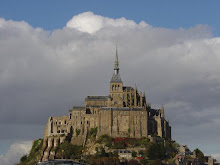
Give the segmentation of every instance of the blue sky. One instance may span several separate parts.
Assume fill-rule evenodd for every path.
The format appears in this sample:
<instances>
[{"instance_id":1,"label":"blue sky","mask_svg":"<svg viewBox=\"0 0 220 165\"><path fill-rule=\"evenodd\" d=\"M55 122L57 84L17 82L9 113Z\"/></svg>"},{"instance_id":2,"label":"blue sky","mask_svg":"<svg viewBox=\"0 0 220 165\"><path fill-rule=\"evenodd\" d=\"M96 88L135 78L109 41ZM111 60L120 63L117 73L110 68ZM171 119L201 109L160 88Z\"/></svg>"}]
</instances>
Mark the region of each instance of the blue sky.
<instances>
[{"instance_id":1,"label":"blue sky","mask_svg":"<svg viewBox=\"0 0 220 165\"><path fill-rule=\"evenodd\" d=\"M0 3L0 16L6 19L11 19L20 21L23 20L29 23L34 27L39 27L43 28L47 30L51 30L63 27L70 18L74 15L87 11L91 11L96 14L104 16L113 18L117 18L124 17L139 22L143 20L149 24L157 27L178 28L182 27L187 28L194 26L198 24L205 24L210 26L215 36L220 36L220 24L218 20L220 16L220 9L219 11L220 2L216 0L209 1L201 0L176 1L176 0L163 1L155 0L142 0L138 1L128 0L124 0L118 1L114 0L110 1L102 0L82 0L78 1L72 0L23 0L19 1L13 0L2 0Z\"/></svg>"},{"instance_id":2,"label":"blue sky","mask_svg":"<svg viewBox=\"0 0 220 165\"><path fill-rule=\"evenodd\" d=\"M75 105L82 105L86 95L105 95L108 91L108 84L111 76L115 50L115 44L118 40L118 46L122 80L127 84L133 86L136 82L138 87L145 90L149 101L158 108L164 103L166 116L171 122L173 138L182 144L187 144L193 149L198 147L208 154L216 154L220 161L219 134L216 130L219 128L220 108L219 98L220 70L220 53L220 25L219 21L220 15L220 1L190 0L186 1L166 0L139 1L125 0L118 1L114 0L109 1L99 0L13 0L1 0L0 5L0 112L0 127L2 131L0 135L0 161L12 158L6 153L12 144L18 144L42 137L45 124L49 116L67 115L69 108ZM139 25L140 21L147 22ZM125 16L126 19L117 19ZM7 155L4 159L1 154ZM22 155L12 156L18 158ZM145 71L140 74L140 69ZM37 27L43 30L33 29Z\"/></svg>"}]
</instances>

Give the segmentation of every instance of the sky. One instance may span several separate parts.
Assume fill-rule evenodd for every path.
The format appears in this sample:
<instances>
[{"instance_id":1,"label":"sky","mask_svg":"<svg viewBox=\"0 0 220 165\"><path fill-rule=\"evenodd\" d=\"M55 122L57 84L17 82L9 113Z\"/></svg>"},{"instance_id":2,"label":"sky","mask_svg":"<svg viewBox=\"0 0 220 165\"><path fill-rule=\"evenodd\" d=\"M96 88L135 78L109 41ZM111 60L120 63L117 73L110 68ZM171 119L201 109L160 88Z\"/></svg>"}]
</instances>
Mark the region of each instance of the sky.
<instances>
[{"instance_id":1,"label":"sky","mask_svg":"<svg viewBox=\"0 0 220 165\"><path fill-rule=\"evenodd\" d=\"M0 1L0 124L1 131L0 138L0 165L12 164L19 161L20 157L28 152L33 139L43 138L43 130L49 116L67 115L70 108L74 105L83 105L86 95L108 95L109 89L109 83L112 76L116 41L118 45L120 72L124 85L137 85L138 89L146 92L147 102L151 102L153 108L159 108L164 105L166 118L171 122L173 139L182 144L187 144L191 150L199 147L205 154L212 155L220 161L219 137L220 97L220 79L219 75L220 69L220 25L218 20L220 16L219 1L186 1L182 2L172 1L98 1L46 0L48 1L38 0L23 0L19 1L5 0Z\"/></svg>"}]
</instances>

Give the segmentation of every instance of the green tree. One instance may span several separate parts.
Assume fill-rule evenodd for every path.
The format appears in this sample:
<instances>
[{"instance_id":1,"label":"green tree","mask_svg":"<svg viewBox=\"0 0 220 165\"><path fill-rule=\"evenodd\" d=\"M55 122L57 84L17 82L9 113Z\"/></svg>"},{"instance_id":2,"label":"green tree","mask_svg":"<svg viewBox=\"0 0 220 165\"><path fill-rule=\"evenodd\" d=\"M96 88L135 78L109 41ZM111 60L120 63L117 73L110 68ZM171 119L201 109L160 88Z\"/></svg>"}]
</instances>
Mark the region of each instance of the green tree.
<instances>
[{"instance_id":1,"label":"green tree","mask_svg":"<svg viewBox=\"0 0 220 165\"><path fill-rule=\"evenodd\" d=\"M200 162L204 163L205 162L205 158L203 152L197 148L194 150L194 151L196 155L196 156Z\"/></svg>"},{"instance_id":2,"label":"green tree","mask_svg":"<svg viewBox=\"0 0 220 165\"><path fill-rule=\"evenodd\" d=\"M133 150L132 151L132 157L135 157L133 158L137 157L137 152Z\"/></svg>"},{"instance_id":3,"label":"green tree","mask_svg":"<svg viewBox=\"0 0 220 165\"><path fill-rule=\"evenodd\" d=\"M148 143L149 145L149 140L146 138L142 138L140 141L140 145L143 147L147 145Z\"/></svg>"},{"instance_id":4,"label":"green tree","mask_svg":"<svg viewBox=\"0 0 220 165\"><path fill-rule=\"evenodd\" d=\"M27 155L25 155L21 157L20 162L22 162L22 163L26 161L27 159Z\"/></svg>"},{"instance_id":5,"label":"green tree","mask_svg":"<svg viewBox=\"0 0 220 165\"><path fill-rule=\"evenodd\" d=\"M103 135L99 137L99 138L96 142L101 144L105 143L105 145L109 148L113 147L112 146L113 138L107 135Z\"/></svg>"},{"instance_id":6,"label":"green tree","mask_svg":"<svg viewBox=\"0 0 220 165\"><path fill-rule=\"evenodd\" d=\"M65 141L65 142L59 145L57 149L57 154L55 155L59 158L63 158L62 157L64 158L71 159L79 159L81 157L82 151L82 146L73 145Z\"/></svg>"},{"instance_id":7,"label":"green tree","mask_svg":"<svg viewBox=\"0 0 220 165\"><path fill-rule=\"evenodd\" d=\"M148 165L163 165L162 161L159 159L155 159L157 160L153 160L148 163Z\"/></svg>"},{"instance_id":8,"label":"green tree","mask_svg":"<svg viewBox=\"0 0 220 165\"><path fill-rule=\"evenodd\" d=\"M147 155L149 159L153 160L158 159L163 160L166 156L166 151L164 145L161 143L155 143L151 144L147 152Z\"/></svg>"}]
</instances>

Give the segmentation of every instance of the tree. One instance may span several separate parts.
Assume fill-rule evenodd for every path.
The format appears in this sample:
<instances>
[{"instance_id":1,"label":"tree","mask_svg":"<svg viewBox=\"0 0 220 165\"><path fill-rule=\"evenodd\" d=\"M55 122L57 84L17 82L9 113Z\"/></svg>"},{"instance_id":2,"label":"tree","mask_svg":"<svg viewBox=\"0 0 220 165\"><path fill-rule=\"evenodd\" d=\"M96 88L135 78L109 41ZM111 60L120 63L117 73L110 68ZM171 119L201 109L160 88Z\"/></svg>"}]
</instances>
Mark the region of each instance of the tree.
<instances>
[{"instance_id":1,"label":"tree","mask_svg":"<svg viewBox=\"0 0 220 165\"><path fill-rule=\"evenodd\" d=\"M165 158L166 156L166 151L164 145L161 143L154 143L152 144L151 144L147 152L147 154L148 158L152 160L159 159L161 160Z\"/></svg>"},{"instance_id":2,"label":"tree","mask_svg":"<svg viewBox=\"0 0 220 165\"><path fill-rule=\"evenodd\" d=\"M155 159L157 160L153 160L148 163L148 165L163 165L162 161L159 159Z\"/></svg>"},{"instance_id":3,"label":"tree","mask_svg":"<svg viewBox=\"0 0 220 165\"><path fill-rule=\"evenodd\" d=\"M137 157L137 152L133 150L132 153L132 157Z\"/></svg>"},{"instance_id":4,"label":"tree","mask_svg":"<svg viewBox=\"0 0 220 165\"><path fill-rule=\"evenodd\" d=\"M205 158L203 152L197 148L194 150L194 151L196 155L196 156L200 162L204 163L205 162Z\"/></svg>"},{"instance_id":5,"label":"tree","mask_svg":"<svg viewBox=\"0 0 220 165\"><path fill-rule=\"evenodd\" d=\"M26 161L27 159L27 155L25 155L21 157L20 162L22 162L22 163Z\"/></svg>"},{"instance_id":6,"label":"tree","mask_svg":"<svg viewBox=\"0 0 220 165\"><path fill-rule=\"evenodd\" d=\"M60 158L65 157L63 158L71 159L69 158L74 159L79 159L81 157L82 151L82 146L73 145L65 141L65 142L59 145L57 149L57 153L56 156Z\"/></svg>"},{"instance_id":7,"label":"tree","mask_svg":"<svg viewBox=\"0 0 220 165\"><path fill-rule=\"evenodd\" d=\"M128 164L129 165L142 165L136 160L133 159L129 161Z\"/></svg>"}]
</instances>

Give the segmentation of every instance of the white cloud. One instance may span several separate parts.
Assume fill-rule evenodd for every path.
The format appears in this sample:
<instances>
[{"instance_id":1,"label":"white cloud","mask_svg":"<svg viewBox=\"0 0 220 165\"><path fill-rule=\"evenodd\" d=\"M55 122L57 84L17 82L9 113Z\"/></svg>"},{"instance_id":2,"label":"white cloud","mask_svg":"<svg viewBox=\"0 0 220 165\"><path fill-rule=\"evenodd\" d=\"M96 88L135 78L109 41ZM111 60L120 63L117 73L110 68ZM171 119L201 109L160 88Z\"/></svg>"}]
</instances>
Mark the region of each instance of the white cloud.
<instances>
[{"instance_id":1,"label":"white cloud","mask_svg":"<svg viewBox=\"0 0 220 165\"><path fill-rule=\"evenodd\" d=\"M219 162L220 162L220 154L212 154L213 157Z\"/></svg>"},{"instance_id":2,"label":"white cloud","mask_svg":"<svg viewBox=\"0 0 220 165\"><path fill-rule=\"evenodd\" d=\"M120 66L120 74L125 85L133 85L136 83L140 90L143 89L146 91L147 100L153 104L164 104L166 116L170 121L172 127L174 139L185 144L189 143L204 146L204 139L213 142L212 147L220 134L216 130L219 125L215 120L220 117L219 107L220 71L220 38L213 38L208 26L200 25L187 29L174 29L158 28L152 27L144 22L137 24L134 21L123 18L115 19L99 16L90 12L86 12L73 17L63 29L59 29L52 32L48 32L42 29L34 29L27 23L23 22L9 21L0 18L0 60L0 123L25 124L45 124L49 116L64 115L68 113L68 109L75 105L83 105L84 98L88 95L108 95L109 82L112 75L115 50L115 42L118 41L118 46ZM206 153L212 153L209 146L201 148ZM196 137L200 134L199 141ZM220 152L216 150L216 154Z\"/></svg>"},{"instance_id":3,"label":"white cloud","mask_svg":"<svg viewBox=\"0 0 220 165\"><path fill-rule=\"evenodd\" d=\"M137 25L134 21L130 20L128 20L123 17L118 19L113 19L93 14L95 13L89 12L85 12L78 15L74 16L73 17L70 21L68 21L66 25L67 27L76 29L80 31L89 33L91 34L96 32L103 28L105 28L109 26L116 27L121 27L132 28L140 26L140 27L144 27L149 26L143 21L139 23L141 24Z\"/></svg>"},{"instance_id":4,"label":"white cloud","mask_svg":"<svg viewBox=\"0 0 220 165\"><path fill-rule=\"evenodd\" d=\"M24 141L26 142L18 142L11 145L8 151L5 155L0 155L0 165L12 165L19 162L21 157L24 155L28 154L29 150L30 151L32 144L32 142L28 141Z\"/></svg>"}]
</instances>

